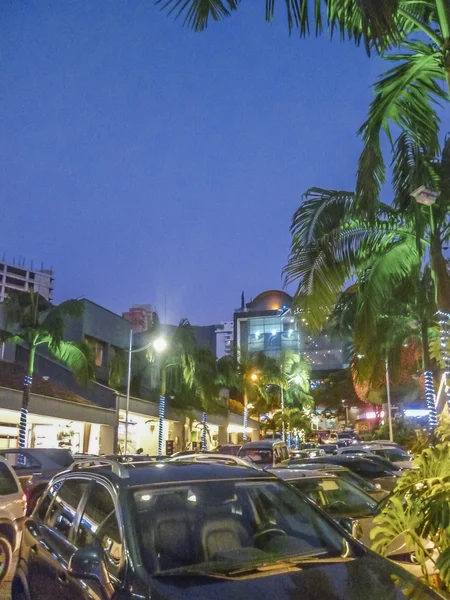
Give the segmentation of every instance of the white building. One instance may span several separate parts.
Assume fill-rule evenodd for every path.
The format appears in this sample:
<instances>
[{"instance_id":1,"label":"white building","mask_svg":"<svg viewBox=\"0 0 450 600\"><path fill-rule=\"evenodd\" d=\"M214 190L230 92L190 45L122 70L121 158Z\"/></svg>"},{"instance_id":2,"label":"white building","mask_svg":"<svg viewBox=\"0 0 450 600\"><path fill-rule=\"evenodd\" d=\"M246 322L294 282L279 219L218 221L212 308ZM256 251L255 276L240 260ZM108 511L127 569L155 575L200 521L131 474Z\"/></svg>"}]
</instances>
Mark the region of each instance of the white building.
<instances>
[{"instance_id":1,"label":"white building","mask_svg":"<svg viewBox=\"0 0 450 600\"><path fill-rule=\"evenodd\" d=\"M44 269L34 269L32 263L29 269L26 267L24 261L17 264L9 264L4 261L0 263L0 302L4 300L7 295L9 290L20 291L25 291L34 290L50 302L53 296L54 282L54 274L52 270Z\"/></svg>"},{"instance_id":2,"label":"white building","mask_svg":"<svg viewBox=\"0 0 450 600\"><path fill-rule=\"evenodd\" d=\"M230 321L222 321L217 327L215 332L216 336L216 353L217 359L227 355L231 355L233 344L233 339L234 323L231 319Z\"/></svg>"}]
</instances>

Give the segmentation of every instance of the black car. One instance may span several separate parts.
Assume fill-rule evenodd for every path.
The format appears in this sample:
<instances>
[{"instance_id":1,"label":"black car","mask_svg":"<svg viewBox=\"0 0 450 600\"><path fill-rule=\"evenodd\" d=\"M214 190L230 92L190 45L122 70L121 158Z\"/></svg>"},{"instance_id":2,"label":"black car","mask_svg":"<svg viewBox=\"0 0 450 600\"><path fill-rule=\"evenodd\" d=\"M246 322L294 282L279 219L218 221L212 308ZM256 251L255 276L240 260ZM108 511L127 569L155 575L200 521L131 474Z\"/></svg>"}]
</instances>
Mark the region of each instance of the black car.
<instances>
[{"instance_id":1,"label":"black car","mask_svg":"<svg viewBox=\"0 0 450 600\"><path fill-rule=\"evenodd\" d=\"M275 598L282 600L326 598L332 600L406 599L413 588L421 600L439 598L436 594L396 565L364 548L300 493L273 475L244 467L199 463L122 464L112 461L107 465L91 468L78 466L54 478L31 518L26 522L17 569L12 585L12 600L86 600L91 597L106 600L222 600Z\"/></svg>"},{"instance_id":2,"label":"black car","mask_svg":"<svg viewBox=\"0 0 450 600\"><path fill-rule=\"evenodd\" d=\"M4 458L17 474L27 499L27 514L31 514L41 495L43 493L51 479L57 474L65 470L73 464L74 459L70 451L66 449L40 448L9 448L0 450L0 457Z\"/></svg>"},{"instance_id":3,"label":"black car","mask_svg":"<svg viewBox=\"0 0 450 600\"><path fill-rule=\"evenodd\" d=\"M295 466L299 464L315 464L319 463L334 464L346 467L360 476L381 486L381 488L391 492L396 485L399 472L391 469L384 464L384 459L378 460L380 457L373 457L354 455L326 455L328 456L308 459L291 460L289 464Z\"/></svg>"}]
</instances>

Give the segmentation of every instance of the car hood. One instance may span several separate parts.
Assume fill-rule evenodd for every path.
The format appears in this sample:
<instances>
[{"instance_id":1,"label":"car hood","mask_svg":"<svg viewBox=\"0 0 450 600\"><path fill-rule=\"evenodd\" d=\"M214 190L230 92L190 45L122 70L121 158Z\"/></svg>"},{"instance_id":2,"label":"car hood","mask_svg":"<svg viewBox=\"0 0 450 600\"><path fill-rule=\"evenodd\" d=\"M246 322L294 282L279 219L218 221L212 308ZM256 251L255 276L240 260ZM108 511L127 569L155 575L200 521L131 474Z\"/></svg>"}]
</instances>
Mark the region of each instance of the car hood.
<instances>
[{"instance_id":1,"label":"car hood","mask_svg":"<svg viewBox=\"0 0 450 600\"><path fill-rule=\"evenodd\" d=\"M338 563L317 563L299 567L297 571L261 573L246 575L231 579L192 575L157 577L151 579L151 596L153 600L234 600L239 597L248 600L261 600L269 598L280 600L319 600L325 598L329 600L437 600L441 597L395 564L370 552L362 558Z\"/></svg>"}]
</instances>

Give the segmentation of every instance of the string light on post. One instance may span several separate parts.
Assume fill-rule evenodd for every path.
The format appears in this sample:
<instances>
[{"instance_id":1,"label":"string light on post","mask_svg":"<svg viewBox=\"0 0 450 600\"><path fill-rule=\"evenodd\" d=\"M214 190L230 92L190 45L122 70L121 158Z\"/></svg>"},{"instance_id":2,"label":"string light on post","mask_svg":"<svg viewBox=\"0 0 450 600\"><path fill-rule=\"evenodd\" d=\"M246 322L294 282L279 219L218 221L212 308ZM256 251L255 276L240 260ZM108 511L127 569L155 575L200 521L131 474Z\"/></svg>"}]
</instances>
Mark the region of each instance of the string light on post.
<instances>
[{"instance_id":1,"label":"string light on post","mask_svg":"<svg viewBox=\"0 0 450 600\"><path fill-rule=\"evenodd\" d=\"M425 394L426 404L428 411L428 417L429 429L432 431L437 427L438 423L437 419L437 415L435 403L435 395L433 375L431 371L428 370L424 372L424 380Z\"/></svg>"},{"instance_id":2,"label":"string light on post","mask_svg":"<svg viewBox=\"0 0 450 600\"><path fill-rule=\"evenodd\" d=\"M202 416L202 425L201 444L201 448L202 452L207 450L207 413L203 411Z\"/></svg>"},{"instance_id":3,"label":"string light on post","mask_svg":"<svg viewBox=\"0 0 450 600\"><path fill-rule=\"evenodd\" d=\"M160 457L163 453L164 431L164 427L165 405L165 396L161 394L159 401L159 417L158 440L158 454Z\"/></svg>"},{"instance_id":4,"label":"string light on post","mask_svg":"<svg viewBox=\"0 0 450 600\"><path fill-rule=\"evenodd\" d=\"M449 341L449 329L450 313L442 310L438 310L437 313L440 329L440 341L442 356L444 362L445 368L445 375L448 379L450 372L450 358L448 349ZM450 409L450 389L446 388L447 399L447 403Z\"/></svg>"}]
</instances>

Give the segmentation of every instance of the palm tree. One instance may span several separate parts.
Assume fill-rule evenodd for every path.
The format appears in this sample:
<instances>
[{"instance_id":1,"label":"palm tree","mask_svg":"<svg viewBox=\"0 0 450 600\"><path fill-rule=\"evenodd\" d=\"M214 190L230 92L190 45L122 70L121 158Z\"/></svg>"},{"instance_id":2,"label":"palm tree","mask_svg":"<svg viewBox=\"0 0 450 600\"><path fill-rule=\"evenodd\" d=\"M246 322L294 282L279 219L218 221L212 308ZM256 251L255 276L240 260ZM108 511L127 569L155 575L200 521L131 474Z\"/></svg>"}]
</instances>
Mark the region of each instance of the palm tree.
<instances>
[{"instance_id":1,"label":"palm tree","mask_svg":"<svg viewBox=\"0 0 450 600\"><path fill-rule=\"evenodd\" d=\"M218 360L218 370L219 376L218 380L222 385L234 389L242 395L244 407L243 440L247 439L246 431L249 405L258 402L262 399L267 400L270 398L270 387L273 386L287 387L286 379L281 371L277 361L261 352L246 354L242 352L236 353L234 355L226 356Z\"/></svg>"},{"instance_id":2,"label":"palm tree","mask_svg":"<svg viewBox=\"0 0 450 600\"><path fill-rule=\"evenodd\" d=\"M284 398L284 404L290 406L299 407L312 408L313 402L310 392L311 366L310 362L299 354L287 349L280 357L280 367L287 384L285 391L282 386L281 388Z\"/></svg>"},{"instance_id":3,"label":"palm tree","mask_svg":"<svg viewBox=\"0 0 450 600\"><path fill-rule=\"evenodd\" d=\"M380 135L383 131L392 147L398 147L399 139L393 140L393 134L397 128L406 133L419 146L437 156L439 150L438 127L440 122L435 109L436 101L449 99L450 61L450 11L447 0L313 0L289 0L284 2L289 30L298 29L301 36L309 36L312 30L317 36L326 28L332 36L339 31L340 38L353 40L358 46L363 40L367 53L373 51L381 55L383 59L393 62L394 66L383 74L374 87L375 97L370 108L368 118L359 131L364 141L364 148L359 161L356 193L362 204L374 218L381 184L385 181L385 165L381 150ZM186 25L196 31L203 31L211 20L218 21L229 16L238 9L240 2L236 0L157 0L171 13L183 17ZM265 0L265 16L267 21L272 21L275 13L276 0Z\"/></svg>"},{"instance_id":4,"label":"palm tree","mask_svg":"<svg viewBox=\"0 0 450 600\"><path fill-rule=\"evenodd\" d=\"M156 363L160 371L159 402L158 454L163 454L163 429L165 412L166 394L174 395L183 385L190 390L194 384L195 368L195 361L194 356L196 349L196 344L194 330L187 319L182 319L177 327L168 336L157 322L151 332L153 340L147 351L147 358L150 363ZM161 332L166 336L164 346L158 346L157 341L161 339Z\"/></svg>"},{"instance_id":5,"label":"palm tree","mask_svg":"<svg viewBox=\"0 0 450 600\"><path fill-rule=\"evenodd\" d=\"M68 319L80 317L84 309L83 302L76 300L68 300L54 307L37 293L31 291L27 293L10 294L4 302L6 327L11 329L13 333L3 332L1 338L3 342L25 344L28 349L28 362L24 382L19 434L19 447L24 448L26 444L27 420L30 395L33 378L36 353L39 347L46 347L51 355L71 369L76 377L83 381L94 379L94 363L92 350L88 342L77 342L67 341L63 339Z\"/></svg>"}]
</instances>

